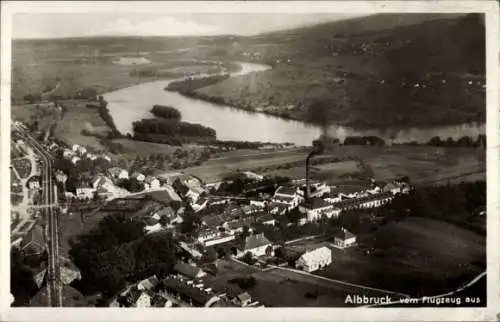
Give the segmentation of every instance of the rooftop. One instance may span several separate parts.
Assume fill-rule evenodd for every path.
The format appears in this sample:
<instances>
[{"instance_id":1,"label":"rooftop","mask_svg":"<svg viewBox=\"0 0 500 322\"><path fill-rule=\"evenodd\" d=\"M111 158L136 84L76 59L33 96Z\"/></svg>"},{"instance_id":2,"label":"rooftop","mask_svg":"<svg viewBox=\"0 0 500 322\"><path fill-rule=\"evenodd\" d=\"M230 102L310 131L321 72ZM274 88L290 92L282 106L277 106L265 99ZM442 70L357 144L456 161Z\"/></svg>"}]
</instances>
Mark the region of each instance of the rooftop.
<instances>
[{"instance_id":1,"label":"rooftop","mask_svg":"<svg viewBox=\"0 0 500 322\"><path fill-rule=\"evenodd\" d=\"M292 196L296 194L297 190L295 187L289 186L281 186L279 187L278 187L275 193L276 194L281 194L288 195Z\"/></svg>"},{"instance_id":2,"label":"rooftop","mask_svg":"<svg viewBox=\"0 0 500 322\"><path fill-rule=\"evenodd\" d=\"M207 292L193 286L188 285L183 281L179 279L173 278L166 278L163 283L164 283L165 287L173 291L183 295L189 298L199 306L203 306L207 304L210 300L214 300L216 298L215 294Z\"/></svg>"},{"instance_id":3,"label":"rooftop","mask_svg":"<svg viewBox=\"0 0 500 322\"><path fill-rule=\"evenodd\" d=\"M357 237L352 233L346 229L341 229L335 236L335 238L338 238L344 240L352 238L353 238Z\"/></svg>"},{"instance_id":4,"label":"rooftop","mask_svg":"<svg viewBox=\"0 0 500 322\"><path fill-rule=\"evenodd\" d=\"M254 235L247 236L241 246L243 250L249 250L266 245L271 245L272 243L263 235L265 234L252 234Z\"/></svg>"},{"instance_id":5,"label":"rooftop","mask_svg":"<svg viewBox=\"0 0 500 322\"><path fill-rule=\"evenodd\" d=\"M190 278L194 278L198 276L200 273L204 273L202 269L196 266L192 265L179 261L178 261L174 267L174 271L175 271Z\"/></svg>"},{"instance_id":6,"label":"rooftop","mask_svg":"<svg viewBox=\"0 0 500 322\"><path fill-rule=\"evenodd\" d=\"M329 207L334 205L327 202L320 198L311 198L302 205L308 209L313 209L311 210L318 209Z\"/></svg>"}]
</instances>

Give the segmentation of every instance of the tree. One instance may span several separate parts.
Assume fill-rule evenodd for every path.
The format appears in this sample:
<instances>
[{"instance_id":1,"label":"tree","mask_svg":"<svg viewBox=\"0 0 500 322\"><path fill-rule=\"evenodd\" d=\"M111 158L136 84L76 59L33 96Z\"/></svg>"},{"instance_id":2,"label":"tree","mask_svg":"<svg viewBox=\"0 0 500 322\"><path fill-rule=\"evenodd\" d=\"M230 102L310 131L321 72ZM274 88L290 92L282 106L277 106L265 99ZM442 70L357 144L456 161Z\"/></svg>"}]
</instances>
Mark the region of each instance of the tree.
<instances>
[{"instance_id":1,"label":"tree","mask_svg":"<svg viewBox=\"0 0 500 322\"><path fill-rule=\"evenodd\" d=\"M203 255L202 260L205 262L214 262L217 258L217 252L212 248L210 247L206 249Z\"/></svg>"},{"instance_id":2,"label":"tree","mask_svg":"<svg viewBox=\"0 0 500 322\"><path fill-rule=\"evenodd\" d=\"M165 227L169 225L171 221L169 217L167 216L162 216L161 218L160 216L159 223L163 226L161 227Z\"/></svg>"},{"instance_id":3,"label":"tree","mask_svg":"<svg viewBox=\"0 0 500 322\"><path fill-rule=\"evenodd\" d=\"M246 263L249 264L253 264L254 260L253 255L251 252L246 252L242 258L241 260Z\"/></svg>"}]
</instances>

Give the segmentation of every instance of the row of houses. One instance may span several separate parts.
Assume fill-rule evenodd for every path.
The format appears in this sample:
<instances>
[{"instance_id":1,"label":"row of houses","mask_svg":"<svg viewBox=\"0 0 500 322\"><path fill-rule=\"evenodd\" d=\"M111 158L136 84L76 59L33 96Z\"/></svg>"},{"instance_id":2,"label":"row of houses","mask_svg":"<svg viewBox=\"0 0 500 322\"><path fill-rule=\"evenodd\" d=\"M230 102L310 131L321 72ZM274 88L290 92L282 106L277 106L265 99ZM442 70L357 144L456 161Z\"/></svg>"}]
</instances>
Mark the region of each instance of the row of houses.
<instances>
[{"instance_id":1,"label":"row of houses","mask_svg":"<svg viewBox=\"0 0 500 322\"><path fill-rule=\"evenodd\" d=\"M94 161L100 158L107 161L107 162L111 162L111 158L104 154L98 154L87 151L87 147L76 144L74 144L71 149L67 148L62 149L62 156L67 160L71 161L75 165L83 159L88 159ZM49 151L55 152L61 149L54 141L48 147Z\"/></svg>"},{"instance_id":2,"label":"row of houses","mask_svg":"<svg viewBox=\"0 0 500 322\"><path fill-rule=\"evenodd\" d=\"M186 263L178 263L174 269L175 273L161 280L155 275L141 281L135 285L129 287L117 297L114 301L110 303L109 307L136 307L140 308L153 307L261 307L261 303L253 302L251 295L247 292L235 287L218 287L206 285L206 281L202 278L206 275L194 266Z\"/></svg>"}]
</instances>

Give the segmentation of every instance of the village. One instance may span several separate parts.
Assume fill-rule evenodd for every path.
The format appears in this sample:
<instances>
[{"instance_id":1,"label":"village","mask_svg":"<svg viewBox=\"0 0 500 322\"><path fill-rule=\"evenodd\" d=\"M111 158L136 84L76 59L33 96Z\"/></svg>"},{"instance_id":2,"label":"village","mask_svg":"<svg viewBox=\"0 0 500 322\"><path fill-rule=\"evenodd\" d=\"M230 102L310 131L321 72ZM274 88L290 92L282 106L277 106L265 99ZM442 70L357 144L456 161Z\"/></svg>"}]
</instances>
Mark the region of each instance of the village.
<instances>
[{"instance_id":1,"label":"village","mask_svg":"<svg viewBox=\"0 0 500 322\"><path fill-rule=\"evenodd\" d=\"M410 193L411 187L407 178L395 178L394 182L378 183L374 179L361 186L332 186L317 180L292 180L265 177L251 171L239 171L220 182L207 182L186 173L173 173L155 176L138 172L129 173L127 169L115 165L107 155L95 153L80 145L66 147L54 142L46 142L45 146L62 167L55 169L61 217L72 218L74 212L108 211L111 217L117 210L145 223L144 235L171 234L175 242L178 256L172 274L160 279L156 274L131 284L107 302L110 307L209 307L226 306L253 307L272 306L258 296L253 298L247 284L255 283L251 275L235 283L220 283L217 264L221 260L251 271L264 272L276 269L284 269L294 273L300 271L309 274L325 269L335 261L335 251L348 252L357 245L357 236L337 222L335 230L327 232L313 227L325 226L328 220L337 220L343 212L353 209L365 209L381 207L400 195ZM26 256L37 256L45 252L44 229L36 213L31 213L34 224L12 236L12 246L17 248ZM65 286L81 278L80 270L65 256L61 274ZM35 175L29 182L30 194L40 190L39 178ZM47 268L43 266L34 275L38 285L42 286ZM241 187L249 184L252 188L250 194ZM303 242L311 241L310 245L295 246ZM35 298L45 296L42 289ZM16 144L23 144L21 139Z\"/></svg>"}]
</instances>

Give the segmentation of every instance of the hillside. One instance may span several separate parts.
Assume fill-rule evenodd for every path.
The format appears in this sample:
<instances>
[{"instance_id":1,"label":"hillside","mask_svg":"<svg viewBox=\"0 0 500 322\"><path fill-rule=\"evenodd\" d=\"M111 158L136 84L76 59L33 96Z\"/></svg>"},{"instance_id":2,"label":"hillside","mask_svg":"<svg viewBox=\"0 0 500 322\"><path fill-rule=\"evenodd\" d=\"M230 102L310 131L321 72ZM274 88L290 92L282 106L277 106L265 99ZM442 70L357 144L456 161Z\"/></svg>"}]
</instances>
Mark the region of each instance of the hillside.
<instances>
[{"instance_id":1,"label":"hillside","mask_svg":"<svg viewBox=\"0 0 500 322\"><path fill-rule=\"evenodd\" d=\"M485 121L485 93L483 88L485 76L485 47L484 26L481 16L473 15L434 16L410 15L378 15L258 36L239 41L237 49L218 48L233 56L244 55L258 58L262 61L272 65L274 69L230 79L198 90L193 96L217 102L224 102L242 108L269 113L295 119L308 120L309 107L319 101L325 106L329 106L328 117L333 122L360 128L365 127L386 128L396 125L403 126L426 126L447 125ZM371 27L381 21L385 22L375 30Z\"/></svg>"}]
</instances>

